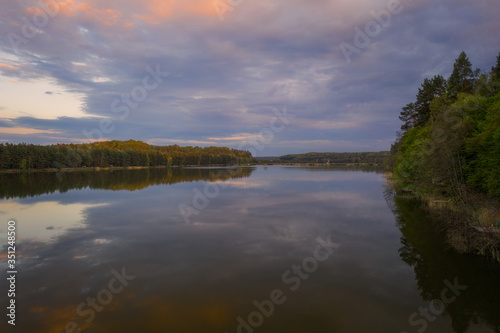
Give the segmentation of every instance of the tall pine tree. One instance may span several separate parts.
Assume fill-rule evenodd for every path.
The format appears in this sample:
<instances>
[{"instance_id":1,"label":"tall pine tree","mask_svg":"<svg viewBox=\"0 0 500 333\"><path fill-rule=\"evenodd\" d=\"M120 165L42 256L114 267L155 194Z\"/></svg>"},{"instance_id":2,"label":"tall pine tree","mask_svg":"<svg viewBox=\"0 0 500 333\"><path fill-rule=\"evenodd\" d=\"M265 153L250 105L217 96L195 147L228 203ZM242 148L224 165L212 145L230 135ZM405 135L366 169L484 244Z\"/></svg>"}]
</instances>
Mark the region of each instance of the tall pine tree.
<instances>
[{"instance_id":1,"label":"tall pine tree","mask_svg":"<svg viewBox=\"0 0 500 333\"><path fill-rule=\"evenodd\" d=\"M448 81L448 85L447 89L450 102L454 102L456 100L459 93L473 93L475 88L475 84L479 75L479 69L473 70L472 65L465 52L463 50L459 56L456 60L453 66L453 71Z\"/></svg>"},{"instance_id":2,"label":"tall pine tree","mask_svg":"<svg viewBox=\"0 0 500 333\"><path fill-rule=\"evenodd\" d=\"M405 132L414 127L424 125L429 121L431 112L430 107L432 101L438 97L443 97L446 90L446 81L441 75L437 75L430 79L426 78L419 88L415 103L410 103L403 107L399 117L403 124L400 128Z\"/></svg>"},{"instance_id":3,"label":"tall pine tree","mask_svg":"<svg viewBox=\"0 0 500 333\"><path fill-rule=\"evenodd\" d=\"M497 61L496 66L491 68L492 75L494 80L500 80L500 52L497 57Z\"/></svg>"},{"instance_id":4,"label":"tall pine tree","mask_svg":"<svg viewBox=\"0 0 500 333\"><path fill-rule=\"evenodd\" d=\"M442 76L438 75L430 79L426 78L420 88L416 97L415 108L416 115L415 116L415 124L416 126L425 124L429 121L431 112L430 107L431 102L437 97L442 97L446 90L446 81Z\"/></svg>"},{"instance_id":5,"label":"tall pine tree","mask_svg":"<svg viewBox=\"0 0 500 333\"><path fill-rule=\"evenodd\" d=\"M403 123L401 126L401 131L405 132L413 128L415 124L415 104L413 103L409 103L404 107L403 107L401 112L399 118Z\"/></svg>"}]
</instances>

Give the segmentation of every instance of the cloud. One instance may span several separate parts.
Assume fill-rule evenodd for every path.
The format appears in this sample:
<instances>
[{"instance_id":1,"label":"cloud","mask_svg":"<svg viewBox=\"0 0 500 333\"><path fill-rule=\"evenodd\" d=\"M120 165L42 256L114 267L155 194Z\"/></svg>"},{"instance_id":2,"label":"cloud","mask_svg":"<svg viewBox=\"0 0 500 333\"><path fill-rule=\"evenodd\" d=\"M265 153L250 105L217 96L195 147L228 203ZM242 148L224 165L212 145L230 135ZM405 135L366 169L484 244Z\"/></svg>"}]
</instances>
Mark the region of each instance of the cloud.
<instances>
[{"instance_id":1,"label":"cloud","mask_svg":"<svg viewBox=\"0 0 500 333\"><path fill-rule=\"evenodd\" d=\"M0 134L10 134L23 135L44 134L57 134L60 133L54 130L44 130L28 128L18 127L0 127Z\"/></svg>"},{"instance_id":2,"label":"cloud","mask_svg":"<svg viewBox=\"0 0 500 333\"><path fill-rule=\"evenodd\" d=\"M499 2L437 1L401 1L401 10L348 64L338 45L342 42L353 43L356 28L364 29L367 23L374 20L371 11L379 12L387 9L388 1L301 0L243 1L226 12L221 22L212 0L161 1L103 0L58 0L59 11L34 36L18 46L15 52L8 38L0 39L0 73L7 79L5 84L47 81L53 85L43 90L56 110L63 110L69 99L80 95L81 103L73 103L71 112L59 111L48 121L41 115L16 107L12 96L2 96L1 106L7 108L13 127L28 128L56 132L11 136L12 140L46 142L65 140L82 142L87 139L82 132L98 129L100 120L107 117L115 129L101 137L112 139L137 139L159 144L210 145L228 145L235 147L243 140L258 134L274 116L272 109L286 107L296 118L262 151L263 155L316 150L386 150L399 127L398 115L401 107L412 100L423 78L437 74L449 76L455 57L464 49L476 67L487 70L493 65L499 50L497 32L500 28L496 15L500 10ZM19 2L1 2L0 7L0 30L22 36L22 17L32 21L35 14L42 15L43 8L35 1ZM148 70L157 66L170 74L143 98L139 94ZM131 99L132 92L141 98Z\"/></svg>"},{"instance_id":3,"label":"cloud","mask_svg":"<svg viewBox=\"0 0 500 333\"><path fill-rule=\"evenodd\" d=\"M4 63L0 63L0 70L10 71L14 71L18 69L17 68L11 65Z\"/></svg>"},{"instance_id":4,"label":"cloud","mask_svg":"<svg viewBox=\"0 0 500 333\"><path fill-rule=\"evenodd\" d=\"M228 137L213 137L209 138L209 140L218 141L242 141L254 138L255 140L258 136L258 132L257 134L247 133L241 133L237 134L234 134Z\"/></svg>"},{"instance_id":5,"label":"cloud","mask_svg":"<svg viewBox=\"0 0 500 333\"><path fill-rule=\"evenodd\" d=\"M155 145L172 145L176 144L181 145L211 145L215 143L213 141L193 140L172 139L154 138L153 139L149 139L148 142Z\"/></svg>"}]
</instances>

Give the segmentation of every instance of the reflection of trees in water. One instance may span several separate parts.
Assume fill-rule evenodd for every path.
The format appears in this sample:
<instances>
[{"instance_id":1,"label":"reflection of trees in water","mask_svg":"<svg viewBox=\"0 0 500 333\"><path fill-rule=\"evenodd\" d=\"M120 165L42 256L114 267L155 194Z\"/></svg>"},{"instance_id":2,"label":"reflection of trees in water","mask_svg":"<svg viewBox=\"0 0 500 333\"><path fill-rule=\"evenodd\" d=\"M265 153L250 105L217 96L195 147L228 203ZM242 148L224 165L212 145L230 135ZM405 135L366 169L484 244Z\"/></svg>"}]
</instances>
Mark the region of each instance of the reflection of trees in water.
<instances>
[{"instance_id":1,"label":"reflection of trees in water","mask_svg":"<svg viewBox=\"0 0 500 333\"><path fill-rule=\"evenodd\" d=\"M384 187L383 195L387 205L390 210L395 213L396 208L395 205L394 201L395 191L389 184L385 184Z\"/></svg>"},{"instance_id":2,"label":"reflection of trees in water","mask_svg":"<svg viewBox=\"0 0 500 333\"><path fill-rule=\"evenodd\" d=\"M444 313L452 319L452 326L455 332L466 332L472 324L482 323L489 327L489 332L500 332L500 265L482 257L457 254L445 246L444 236L437 222L432 220L428 213L424 210L421 202L415 199L410 199L394 193L392 189L386 187L384 194L387 203L396 216L396 222L402 234L401 239L402 246L399 250L399 254L402 260L414 269L416 279L422 299L428 302L435 300L441 300L443 291L446 287L443 281L447 280L452 283L457 278L458 284L468 286L454 301L446 305ZM429 323L430 328L433 323Z\"/></svg>"},{"instance_id":3,"label":"reflection of trees in water","mask_svg":"<svg viewBox=\"0 0 500 333\"><path fill-rule=\"evenodd\" d=\"M55 173L33 173L11 174L0 174L0 199L31 197L57 191L62 193L70 190L87 188L96 189L119 190L138 190L152 185L171 184L183 182L224 180L248 177L256 169L247 167L240 168L157 168L133 170L101 171L85 171L81 172L75 171L66 172L61 175Z\"/></svg>"}]
</instances>

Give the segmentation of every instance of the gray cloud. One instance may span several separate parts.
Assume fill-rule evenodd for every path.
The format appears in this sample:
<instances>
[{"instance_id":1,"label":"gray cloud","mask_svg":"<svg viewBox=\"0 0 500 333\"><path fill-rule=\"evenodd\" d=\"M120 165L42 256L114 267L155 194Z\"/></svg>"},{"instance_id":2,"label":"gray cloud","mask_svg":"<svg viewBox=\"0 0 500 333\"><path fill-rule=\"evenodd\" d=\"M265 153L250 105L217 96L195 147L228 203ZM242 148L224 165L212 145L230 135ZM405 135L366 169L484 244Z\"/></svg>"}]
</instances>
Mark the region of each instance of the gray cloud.
<instances>
[{"instance_id":1,"label":"gray cloud","mask_svg":"<svg viewBox=\"0 0 500 333\"><path fill-rule=\"evenodd\" d=\"M349 151L389 149L391 139L399 127L397 116L402 106L411 101L424 77L437 74L450 75L454 58L464 49L476 67L488 71L499 51L498 22L499 3L488 1L471 2L446 0L413 2L402 0L403 8L360 54L353 55L351 63L347 63L339 47L340 42L354 43L355 27L363 28L373 17L368 13L383 10L388 1L355 1L349 5L336 1L278 1L270 2L246 2L229 13L223 23L216 15L198 17L186 12L152 23L139 17L150 15L129 0L117 8L112 1L90 2L96 12L61 12L50 21L40 34L21 47L16 56L18 60L6 62L0 58L0 69L5 77L24 79L50 78L69 91L84 94L83 110L89 117L80 119L63 117L51 120L20 117L9 122L24 127L60 131L49 138L43 133L29 136L32 141L84 140L83 130L98 129L100 117L109 117L116 129L106 137L113 139L172 139L205 141L211 137L230 137L239 133L255 133L267 125L273 116L272 107L286 107L297 117L284 132L278 134L268 153L283 154L300 148L306 151ZM112 103L142 83L148 67L158 66L171 74L123 119L113 112ZM19 17L28 15L25 7L15 1L0 4L0 28L4 31L21 31ZM120 12L116 19L95 15L105 7ZM0 42L1 52L15 55L4 37ZM321 121L333 125L329 129ZM20 139L11 136L12 142Z\"/></svg>"}]
</instances>

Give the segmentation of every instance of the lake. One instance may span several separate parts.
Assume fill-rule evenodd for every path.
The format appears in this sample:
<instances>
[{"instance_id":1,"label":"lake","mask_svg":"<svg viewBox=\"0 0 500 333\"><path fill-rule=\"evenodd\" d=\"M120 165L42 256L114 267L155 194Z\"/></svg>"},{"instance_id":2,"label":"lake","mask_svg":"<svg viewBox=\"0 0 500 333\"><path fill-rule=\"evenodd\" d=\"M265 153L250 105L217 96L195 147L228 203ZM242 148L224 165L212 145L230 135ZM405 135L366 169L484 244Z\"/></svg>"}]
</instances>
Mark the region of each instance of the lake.
<instances>
[{"instance_id":1,"label":"lake","mask_svg":"<svg viewBox=\"0 0 500 333\"><path fill-rule=\"evenodd\" d=\"M2 276L7 270L7 222L13 218L16 223L16 327L7 324L8 317L2 312L1 332L135 332L216 332L223 333L282 332L293 333L342 332L500 332L500 265L480 257L459 255L447 249L438 227L415 200L395 197L381 170L366 168L259 166L239 168L186 168L0 175L1 264ZM0 301L6 314L8 283L4 277L0 283Z\"/></svg>"}]
</instances>

